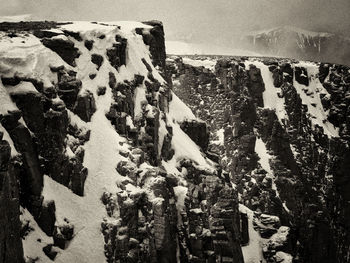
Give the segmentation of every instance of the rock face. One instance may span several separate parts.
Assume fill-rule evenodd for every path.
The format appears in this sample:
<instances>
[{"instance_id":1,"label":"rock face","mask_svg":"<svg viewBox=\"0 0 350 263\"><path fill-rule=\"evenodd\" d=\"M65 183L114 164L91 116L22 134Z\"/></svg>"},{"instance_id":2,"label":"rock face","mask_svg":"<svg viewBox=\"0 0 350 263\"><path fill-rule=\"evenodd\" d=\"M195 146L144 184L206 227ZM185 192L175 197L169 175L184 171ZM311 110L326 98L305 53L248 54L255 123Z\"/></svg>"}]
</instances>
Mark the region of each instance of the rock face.
<instances>
[{"instance_id":1,"label":"rock face","mask_svg":"<svg viewBox=\"0 0 350 263\"><path fill-rule=\"evenodd\" d=\"M187 58L171 57L167 59L168 71L172 74L175 93L188 104L194 113L209 124L210 137L208 150L220 154L220 163L229 174L230 181L235 184L240 195L240 203L248 208L242 208L241 214L243 254L246 260L250 260L252 255L247 252L255 245L254 241L249 242L250 235L254 233L262 238L261 254L267 262L297 262L348 262L349 258L348 195L345 190L349 186L346 174L349 142L347 123L347 103L349 68L345 66L298 62L282 59L270 59L236 58L228 59L197 57ZM279 261L282 257L286 261Z\"/></svg>"},{"instance_id":2,"label":"rock face","mask_svg":"<svg viewBox=\"0 0 350 263\"><path fill-rule=\"evenodd\" d=\"M241 244L247 235L247 219L240 215L238 208L238 194L220 165L218 155L208 151L209 133L207 124L196 118L188 107L173 94L166 69L163 25L158 21L140 23L121 23L113 24L81 22L69 23L30 22L26 23L0 23L0 122L1 140L0 169L0 263L35 262L75 262L82 263L111 262L228 262L243 263Z\"/></svg>"},{"instance_id":3,"label":"rock face","mask_svg":"<svg viewBox=\"0 0 350 263\"><path fill-rule=\"evenodd\" d=\"M0 143L0 207L1 214L0 221L1 228L0 235L1 244L0 242L0 262L15 262L13 263L24 262L22 251L23 251L20 233L21 224L19 218L19 198L18 185L16 179L17 172L15 166L10 163L11 155L11 148L8 142L2 139L4 133L0 133L1 140Z\"/></svg>"}]
</instances>

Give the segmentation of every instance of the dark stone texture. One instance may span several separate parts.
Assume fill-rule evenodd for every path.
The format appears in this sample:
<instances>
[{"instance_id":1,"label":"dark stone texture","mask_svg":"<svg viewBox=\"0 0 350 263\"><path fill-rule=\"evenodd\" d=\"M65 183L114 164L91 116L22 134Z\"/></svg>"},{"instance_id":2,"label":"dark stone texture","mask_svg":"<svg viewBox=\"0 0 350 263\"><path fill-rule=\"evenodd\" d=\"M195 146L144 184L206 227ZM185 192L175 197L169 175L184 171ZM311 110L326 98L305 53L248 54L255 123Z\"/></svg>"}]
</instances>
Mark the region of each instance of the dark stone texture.
<instances>
[{"instance_id":1,"label":"dark stone texture","mask_svg":"<svg viewBox=\"0 0 350 263\"><path fill-rule=\"evenodd\" d=\"M99 86L101 87L98 87L97 91L97 95L100 96L105 95L106 91L106 87Z\"/></svg>"},{"instance_id":2,"label":"dark stone texture","mask_svg":"<svg viewBox=\"0 0 350 263\"><path fill-rule=\"evenodd\" d=\"M97 68L97 70L99 70L103 62L103 57L100 55L96 54L92 54L91 57L91 62L95 64L96 64Z\"/></svg>"},{"instance_id":3,"label":"dark stone texture","mask_svg":"<svg viewBox=\"0 0 350 263\"><path fill-rule=\"evenodd\" d=\"M55 52L68 64L72 66L76 66L75 59L79 57L81 55L80 54L77 48L76 49L73 42L69 40L44 38L40 41L44 44L43 45Z\"/></svg>"},{"instance_id":4,"label":"dark stone texture","mask_svg":"<svg viewBox=\"0 0 350 263\"><path fill-rule=\"evenodd\" d=\"M82 85L82 83L80 80L76 79L76 72L72 71L68 71L62 70L57 73L58 75L57 91L60 98L64 101L67 108L71 110L73 110L77 97Z\"/></svg>"},{"instance_id":5,"label":"dark stone texture","mask_svg":"<svg viewBox=\"0 0 350 263\"><path fill-rule=\"evenodd\" d=\"M0 142L0 216L0 263L24 263L23 254L23 249L20 235L21 225L19 215L20 215L19 204L19 192L15 169L10 160L11 156L11 148L8 142L1 139Z\"/></svg>"},{"instance_id":6,"label":"dark stone texture","mask_svg":"<svg viewBox=\"0 0 350 263\"><path fill-rule=\"evenodd\" d=\"M159 66L165 69L165 46L164 31L162 22L153 20L155 21L149 21L143 22L144 24L152 26L153 28L151 29L149 34L144 34L142 30L142 34L144 43L150 47L150 51L152 56L152 61L154 65L155 66Z\"/></svg>"},{"instance_id":7,"label":"dark stone texture","mask_svg":"<svg viewBox=\"0 0 350 263\"><path fill-rule=\"evenodd\" d=\"M83 121L88 122L91 120L91 116L93 115L96 110L95 100L93 95L91 92L87 91L83 94L79 94L73 109L73 112L79 116Z\"/></svg>"},{"instance_id":8,"label":"dark stone texture","mask_svg":"<svg viewBox=\"0 0 350 263\"><path fill-rule=\"evenodd\" d=\"M45 202L42 206L41 211L36 220L41 229L45 232L46 235L51 236L52 236L54 231L56 219L55 213L56 209L54 201L50 201L49 202Z\"/></svg>"},{"instance_id":9,"label":"dark stone texture","mask_svg":"<svg viewBox=\"0 0 350 263\"><path fill-rule=\"evenodd\" d=\"M173 88L175 93L191 108L195 115L208 123L211 138L218 140L217 132L222 129L224 134L224 146L210 143L208 148L221 154L220 163L224 169L230 171L229 179L236 184L242 203L259 214L264 213L278 216L282 226L290 226L290 230L285 242L281 245L269 243L264 254L267 262L275 262L277 250L291 254L299 262L347 262L349 257L347 252L350 244L348 223L349 211L347 190L349 180L346 174L349 156L346 149L349 143L348 88L350 81L348 67L339 65L320 64L319 74L311 77L306 69L287 59L259 59L269 67L275 88L280 88L279 97L284 100L288 120L279 120L273 110L260 108L264 82L260 81L261 75L253 67L246 68L242 62L246 58L232 58L218 59L214 74L205 71L205 69L184 64L180 57L170 57L168 68L177 84ZM328 120L339 129L340 138L328 138L322 128L312 123L307 106L302 104L301 98L293 85L294 76L297 82L305 86L310 85L310 78L318 77L329 94L320 94L320 98L325 111L329 110ZM271 157L269 164L273 173L273 178L262 168L254 148L258 137L263 141ZM266 219L257 216L257 228L262 236L272 240L278 226L266 224ZM247 234L243 239L243 233L241 229L243 245L247 243ZM191 58L201 60L201 56ZM245 219L241 218L242 227Z\"/></svg>"},{"instance_id":10,"label":"dark stone texture","mask_svg":"<svg viewBox=\"0 0 350 263\"><path fill-rule=\"evenodd\" d=\"M21 112L16 111L14 112L10 112L4 116L1 122L2 124L9 134L16 148L16 150L22 154L25 168L27 173L25 177L20 179L24 181L20 184L26 187L28 191L29 199L27 202L30 202L30 198L40 197L43 185L43 176L40 167L37 152L32 139L30 133L27 128L20 123L18 121L21 116Z\"/></svg>"},{"instance_id":11,"label":"dark stone texture","mask_svg":"<svg viewBox=\"0 0 350 263\"><path fill-rule=\"evenodd\" d=\"M183 121L180 126L183 131L198 145L202 148L203 151L206 151L208 147L209 139L209 134L206 123L204 122L190 121L192 122L187 121Z\"/></svg>"},{"instance_id":12,"label":"dark stone texture","mask_svg":"<svg viewBox=\"0 0 350 263\"><path fill-rule=\"evenodd\" d=\"M107 49L107 55L110 63L114 68L118 70L120 66L125 65L126 61L126 55L127 39L123 38L118 35L115 36L116 44L115 42L112 47L113 48Z\"/></svg>"},{"instance_id":13,"label":"dark stone texture","mask_svg":"<svg viewBox=\"0 0 350 263\"><path fill-rule=\"evenodd\" d=\"M246 213L240 213L241 229L241 244L244 246L249 244L249 230L248 221L248 217Z\"/></svg>"},{"instance_id":14,"label":"dark stone texture","mask_svg":"<svg viewBox=\"0 0 350 263\"><path fill-rule=\"evenodd\" d=\"M90 52L92 50L94 42L93 40L86 40L84 41L84 45Z\"/></svg>"},{"instance_id":15,"label":"dark stone texture","mask_svg":"<svg viewBox=\"0 0 350 263\"><path fill-rule=\"evenodd\" d=\"M33 33L33 35L39 38L52 38L52 37L60 35L60 33L52 32L53 31L41 30L34 30Z\"/></svg>"},{"instance_id":16,"label":"dark stone texture","mask_svg":"<svg viewBox=\"0 0 350 263\"><path fill-rule=\"evenodd\" d=\"M56 257L58 253L57 251L53 250L53 245L51 244L46 245L44 248L43 246L43 251L48 258L52 260L54 260Z\"/></svg>"},{"instance_id":17,"label":"dark stone texture","mask_svg":"<svg viewBox=\"0 0 350 263\"><path fill-rule=\"evenodd\" d=\"M307 69L302 67L295 67L295 80L300 84L302 84L306 86L309 86L309 81Z\"/></svg>"},{"instance_id":18,"label":"dark stone texture","mask_svg":"<svg viewBox=\"0 0 350 263\"><path fill-rule=\"evenodd\" d=\"M74 39L78 41L82 41L82 37L81 37L79 32L75 32L67 30L63 30L64 34L69 37L73 37Z\"/></svg>"}]
</instances>

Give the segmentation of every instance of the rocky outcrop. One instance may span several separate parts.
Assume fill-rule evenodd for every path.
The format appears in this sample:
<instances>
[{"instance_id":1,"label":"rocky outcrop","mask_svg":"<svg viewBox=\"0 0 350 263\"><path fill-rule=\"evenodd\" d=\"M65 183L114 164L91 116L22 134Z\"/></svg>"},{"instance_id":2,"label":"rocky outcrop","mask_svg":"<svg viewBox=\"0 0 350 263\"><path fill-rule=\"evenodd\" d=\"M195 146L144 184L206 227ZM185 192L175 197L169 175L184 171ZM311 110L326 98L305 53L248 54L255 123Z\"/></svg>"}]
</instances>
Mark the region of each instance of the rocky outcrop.
<instances>
[{"instance_id":1,"label":"rocky outcrop","mask_svg":"<svg viewBox=\"0 0 350 263\"><path fill-rule=\"evenodd\" d=\"M203 151L206 151L208 147L209 139L209 132L208 132L206 123L204 122L193 121L189 122L190 121L185 121L181 123L181 128L196 144L200 146Z\"/></svg>"},{"instance_id":2,"label":"rocky outcrop","mask_svg":"<svg viewBox=\"0 0 350 263\"><path fill-rule=\"evenodd\" d=\"M166 59L165 44L164 31L162 22L154 20L155 21L147 21L143 22L144 24L152 26L151 30L147 29L141 29L137 28L135 32L141 35L142 35L144 43L150 47L150 52L152 56L152 61L154 65L154 66L158 66L164 69L165 69L165 57Z\"/></svg>"},{"instance_id":3,"label":"rocky outcrop","mask_svg":"<svg viewBox=\"0 0 350 263\"><path fill-rule=\"evenodd\" d=\"M200 170L193 163L184 161L181 166L185 168L187 172L187 178L189 185L187 194L188 198L185 202L186 209L186 213L181 214L181 220L182 224L179 226L182 232L180 243L180 258L181 262L188 262L190 256L193 262L214 262L218 261L231 262L243 262L243 257L240 248L240 243L241 239L240 232L240 220L237 208L237 192L227 185L228 182L224 176L218 171L214 174L207 171Z\"/></svg>"},{"instance_id":4,"label":"rocky outcrop","mask_svg":"<svg viewBox=\"0 0 350 263\"><path fill-rule=\"evenodd\" d=\"M76 66L75 59L79 57L80 55L77 48L75 47L73 42L69 40L65 40L60 38L52 39L54 38L43 38L42 41L43 45L55 52L68 64L72 66Z\"/></svg>"},{"instance_id":5,"label":"rocky outcrop","mask_svg":"<svg viewBox=\"0 0 350 263\"><path fill-rule=\"evenodd\" d=\"M127 39L120 37L122 36L116 35L115 38L116 43L113 44L112 48L106 50L107 54L106 52L108 58L111 65L118 70L118 69L121 65L125 65L126 61L126 55Z\"/></svg>"},{"instance_id":6,"label":"rocky outcrop","mask_svg":"<svg viewBox=\"0 0 350 263\"><path fill-rule=\"evenodd\" d=\"M24 263L22 243L20 234L21 224L19 218L19 198L18 175L18 171L11 160L11 148L8 142L3 139L3 133L0 132L1 141L0 142L0 209L1 213L0 222L0 262L3 263L11 262L18 263Z\"/></svg>"}]
</instances>

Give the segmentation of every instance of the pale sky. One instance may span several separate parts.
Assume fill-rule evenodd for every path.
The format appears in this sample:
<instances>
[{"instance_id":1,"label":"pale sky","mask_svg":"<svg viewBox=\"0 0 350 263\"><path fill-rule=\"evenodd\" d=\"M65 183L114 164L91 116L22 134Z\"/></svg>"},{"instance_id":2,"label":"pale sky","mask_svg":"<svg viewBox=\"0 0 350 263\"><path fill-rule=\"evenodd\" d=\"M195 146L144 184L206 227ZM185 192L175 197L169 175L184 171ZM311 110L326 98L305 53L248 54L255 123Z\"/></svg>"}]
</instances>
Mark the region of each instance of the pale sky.
<instances>
[{"instance_id":1,"label":"pale sky","mask_svg":"<svg viewBox=\"0 0 350 263\"><path fill-rule=\"evenodd\" d=\"M164 25L167 40L185 40L193 42L214 44L218 43L230 45L235 39L245 32L275 27L283 25L291 25L310 30L336 32L350 36L350 0L211 0L129 0L0 0L0 16L5 16L25 14L31 14L35 20L77 20L102 21L135 20L140 21L154 19L161 20Z\"/></svg>"}]
</instances>

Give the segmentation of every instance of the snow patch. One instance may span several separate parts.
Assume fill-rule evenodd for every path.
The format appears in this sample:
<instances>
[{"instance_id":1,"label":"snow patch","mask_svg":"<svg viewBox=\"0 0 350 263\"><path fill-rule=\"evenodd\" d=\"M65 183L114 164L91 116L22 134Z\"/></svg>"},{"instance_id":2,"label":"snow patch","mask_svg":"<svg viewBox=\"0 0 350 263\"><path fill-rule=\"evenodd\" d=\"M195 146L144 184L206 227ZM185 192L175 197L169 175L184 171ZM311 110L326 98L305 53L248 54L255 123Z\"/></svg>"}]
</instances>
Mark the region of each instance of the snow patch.
<instances>
[{"instance_id":1,"label":"snow patch","mask_svg":"<svg viewBox=\"0 0 350 263\"><path fill-rule=\"evenodd\" d=\"M272 174L272 171L270 166L269 161L271 158L271 157L268 153L264 142L263 142L261 138L256 138L255 147L255 151L258 155L260 159L259 161L263 169L269 173L270 174Z\"/></svg>"},{"instance_id":2,"label":"snow patch","mask_svg":"<svg viewBox=\"0 0 350 263\"><path fill-rule=\"evenodd\" d=\"M175 95L175 93L171 92L172 99L169 104L169 111L168 116L171 120L175 120L177 122L182 122L186 120L197 120L197 119L188 106Z\"/></svg>"},{"instance_id":3,"label":"snow patch","mask_svg":"<svg viewBox=\"0 0 350 263\"><path fill-rule=\"evenodd\" d=\"M265 85L265 91L263 92L263 96L264 108L268 108L273 110L275 111L279 121L283 126L284 120L289 120L287 113L285 109L285 105L284 98L280 98L277 93L281 92L281 88L277 88L273 85L273 81L272 74L269 70L268 66L259 61L253 60L249 60L245 62L245 65L248 70L251 63L261 70L261 74Z\"/></svg>"},{"instance_id":4,"label":"snow patch","mask_svg":"<svg viewBox=\"0 0 350 263\"><path fill-rule=\"evenodd\" d=\"M21 212L20 219L23 223L29 222L29 227L33 229L22 239L24 258L28 260L31 258L33 259L38 258L37 262L45 263L49 261L47 257L44 253L42 249L48 244L53 244L53 238L46 235L37 224L33 217L27 209L20 207ZM58 247L57 250L61 250Z\"/></svg>"},{"instance_id":5,"label":"snow patch","mask_svg":"<svg viewBox=\"0 0 350 263\"><path fill-rule=\"evenodd\" d=\"M262 249L264 242L264 240L256 230L254 229L253 224L254 212L245 206L241 204L239 204L239 211L242 213L246 213L248 217L249 239L249 244L245 246L242 247L242 249L244 260L245 263L256 263L261 262L265 263L266 262L264 258L262 253Z\"/></svg>"},{"instance_id":6,"label":"snow patch","mask_svg":"<svg viewBox=\"0 0 350 263\"><path fill-rule=\"evenodd\" d=\"M329 114L324 109L320 98L320 94L330 95L320 82L318 76L318 65L310 62L300 62L293 66L300 66L306 68L309 76L309 86L305 86L300 84L296 81L294 75L294 80L293 85L302 100L303 104L307 105L308 112L311 116L311 121L314 128L316 124L317 125L323 128L325 134L330 138L335 137L339 137L338 129L332 124L327 120Z\"/></svg>"}]
</instances>

